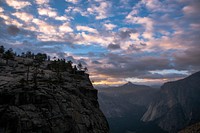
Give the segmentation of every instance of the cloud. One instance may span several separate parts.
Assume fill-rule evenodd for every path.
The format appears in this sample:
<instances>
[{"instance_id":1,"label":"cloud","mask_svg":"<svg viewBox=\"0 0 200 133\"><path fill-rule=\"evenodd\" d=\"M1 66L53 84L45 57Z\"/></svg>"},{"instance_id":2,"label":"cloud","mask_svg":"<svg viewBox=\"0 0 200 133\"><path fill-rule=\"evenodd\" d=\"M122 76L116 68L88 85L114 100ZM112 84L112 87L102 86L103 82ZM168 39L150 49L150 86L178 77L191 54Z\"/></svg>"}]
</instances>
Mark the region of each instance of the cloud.
<instances>
[{"instance_id":1,"label":"cloud","mask_svg":"<svg viewBox=\"0 0 200 133\"><path fill-rule=\"evenodd\" d=\"M128 20L128 22L133 23L142 24L147 31L152 31L154 23L152 19L148 17L142 17L130 16L132 17L128 16L126 17Z\"/></svg>"},{"instance_id":2,"label":"cloud","mask_svg":"<svg viewBox=\"0 0 200 133\"><path fill-rule=\"evenodd\" d=\"M88 32L97 34L99 32L95 29L87 26L76 26L76 29L79 31L87 31Z\"/></svg>"},{"instance_id":3,"label":"cloud","mask_svg":"<svg viewBox=\"0 0 200 133\"><path fill-rule=\"evenodd\" d=\"M43 40L41 39L45 40L49 38L50 39L52 38L49 36L55 35L57 34L57 30L55 26L49 24L42 20L34 18L33 21L33 22L36 26L37 28L36 32L42 33L43 34L38 34L37 37L38 39Z\"/></svg>"},{"instance_id":4,"label":"cloud","mask_svg":"<svg viewBox=\"0 0 200 133\"><path fill-rule=\"evenodd\" d=\"M4 10L1 6L0 8L0 13L3 12L4 12Z\"/></svg>"},{"instance_id":5,"label":"cloud","mask_svg":"<svg viewBox=\"0 0 200 133\"><path fill-rule=\"evenodd\" d=\"M112 43L108 45L108 49L115 50L117 50L121 48L119 44L112 44Z\"/></svg>"},{"instance_id":6,"label":"cloud","mask_svg":"<svg viewBox=\"0 0 200 133\"><path fill-rule=\"evenodd\" d=\"M129 34L131 39L134 40L138 41L139 39L140 34L138 33L131 33Z\"/></svg>"},{"instance_id":7,"label":"cloud","mask_svg":"<svg viewBox=\"0 0 200 133\"><path fill-rule=\"evenodd\" d=\"M2 13L0 13L0 17L5 20L9 20L10 18L10 17Z\"/></svg>"},{"instance_id":8,"label":"cloud","mask_svg":"<svg viewBox=\"0 0 200 133\"><path fill-rule=\"evenodd\" d=\"M184 70L199 70L200 63L199 60L198 56L199 58L200 56L200 46L196 46L198 47L193 47L186 50L180 53L174 53L174 64L177 69Z\"/></svg>"},{"instance_id":9,"label":"cloud","mask_svg":"<svg viewBox=\"0 0 200 133\"><path fill-rule=\"evenodd\" d=\"M8 5L9 6L13 7L15 9L21 9L27 6L30 6L32 4L30 2L26 1L12 0L6 0L6 2Z\"/></svg>"},{"instance_id":10,"label":"cloud","mask_svg":"<svg viewBox=\"0 0 200 133\"><path fill-rule=\"evenodd\" d=\"M13 25L9 26L8 26L7 30L10 35L12 35L16 36L20 31L21 30L17 27Z\"/></svg>"},{"instance_id":11,"label":"cloud","mask_svg":"<svg viewBox=\"0 0 200 133\"><path fill-rule=\"evenodd\" d=\"M132 33L136 33L137 31L135 29L127 28L121 28L119 34L120 38L122 39L126 39L130 37Z\"/></svg>"},{"instance_id":12,"label":"cloud","mask_svg":"<svg viewBox=\"0 0 200 133\"><path fill-rule=\"evenodd\" d=\"M139 35L138 36L139 38L137 39L136 35L131 37L135 38L132 40L141 41L150 41L150 42L154 41L154 39L164 36L164 34L167 33L168 35L166 36L169 36L170 32L162 32L165 31L171 31L175 30L173 29L175 25L183 25L180 23L184 22L178 22L181 17L182 13L180 9L181 9L179 5L180 3L178 1L172 2L167 0L162 2L158 0L140 0L142 1L138 1L138 3L133 6L132 10L126 17L125 21L133 25L137 24L140 25L140 28L138 28ZM144 11L140 9L143 8L144 8L145 12L147 12L147 14L145 15L140 15L144 13ZM160 32L161 28L164 31L161 31Z\"/></svg>"},{"instance_id":13,"label":"cloud","mask_svg":"<svg viewBox=\"0 0 200 133\"><path fill-rule=\"evenodd\" d=\"M148 72L144 74L136 77L141 80L143 79L144 81L147 80L151 80L155 82L155 81L158 82L162 81L163 79L163 82L166 82L170 80L175 80L186 77L187 76L189 75L185 74L181 74L175 73L164 74L152 73Z\"/></svg>"},{"instance_id":14,"label":"cloud","mask_svg":"<svg viewBox=\"0 0 200 133\"><path fill-rule=\"evenodd\" d=\"M140 41L140 45L144 46L148 46L147 45L146 43L141 43Z\"/></svg>"},{"instance_id":15,"label":"cloud","mask_svg":"<svg viewBox=\"0 0 200 133\"><path fill-rule=\"evenodd\" d=\"M200 24L198 23L191 23L190 26L192 30L199 30L200 28Z\"/></svg>"},{"instance_id":16,"label":"cloud","mask_svg":"<svg viewBox=\"0 0 200 133\"><path fill-rule=\"evenodd\" d=\"M49 2L49 0L35 0L35 2L39 5L48 4Z\"/></svg>"},{"instance_id":17,"label":"cloud","mask_svg":"<svg viewBox=\"0 0 200 133\"><path fill-rule=\"evenodd\" d=\"M199 9L200 5L200 2L198 0L194 0L190 2L182 8L182 10L186 18L186 19L195 21L199 22L199 15L200 7Z\"/></svg>"},{"instance_id":18,"label":"cloud","mask_svg":"<svg viewBox=\"0 0 200 133\"><path fill-rule=\"evenodd\" d=\"M18 21L18 20L10 18L10 17L4 14L0 14L0 17L4 19L4 23L7 25L14 25L18 27L22 27L24 25Z\"/></svg>"},{"instance_id":19,"label":"cloud","mask_svg":"<svg viewBox=\"0 0 200 133\"><path fill-rule=\"evenodd\" d=\"M43 6L39 6L37 9L39 15L43 16L47 16L51 18L54 18L55 20L64 21L69 21L71 18L65 15L61 16L58 16L58 14L56 10L56 9L50 7L50 5L46 4ZM39 0L41 4L42 3L44 2L48 3L48 1L43 1Z\"/></svg>"},{"instance_id":20,"label":"cloud","mask_svg":"<svg viewBox=\"0 0 200 133\"><path fill-rule=\"evenodd\" d=\"M108 24L104 24L104 26L106 29L107 30L112 30L118 26L110 23Z\"/></svg>"},{"instance_id":21,"label":"cloud","mask_svg":"<svg viewBox=\"0 0 200 133\"><path fill-rule=\"evenodd\" d=\"M106 36L102 36L98 34L87 34L84 32L81 33L77 35L78 39L78 41L74 43L89 45L94 44L92 45L96 44L104 47L107 47L107 45L114 41L114 37Z\"/></svg>"},{"instance_id":22,"label":"cloud","mask_svg":"<svg viewBox=\"0 0 200 133\"><path fill-rule=\"evenodd\" d=\"M86 60L82 58L78 60L77 59L77 63L81 63L82 65L86 65L87 67L87 60Z\"/></svg>"},{"instance_id":23,"label":"cloud","mask_svg":"<svg viewBox=\"0 0 200 133\"><path fill-rule=\"evenodd\" d=\"M79 0L66 0L66 2L69 2L75 4L79 2Z\"/></svg>"},{"instance_id":24,"label":"cloud","mask_svg":"<svg viewBox=\"0 0 200 133\"><path fill-rule=\"evenodd\" d=\"M19 19L23 20L24 22L28 22L32 21L33 17L34 16L25 12L16 12L12 14L14 16L18 18Z\"/></svg>"},{"instance_id":25,"label":"cloud","mask_svg":"<svg viewBox=\"0 0 200 133\"><path fill-rule=\"evenodd\" d=\"M40 8L37 8L39 16L40 15L51 17L56 17L57 16L57 12L55 11L56 10L50 7L44 8L38 7Z\"/></svg>"},{"instance_id":26,"label":"cloud","mask_svg":"<svg viewBox=\"0 0 200 133\"><path fill-rule=\"evenodd\" d=\"M162 7L163 7L161 2L158 0L142 0L141 3L143 3L149 10L154 11L161 11Z\"/></svg>"},{"instance_id":27,"label":"cloud","mask_svg":"<svg viewBox=\"0 0 200 133\"><path fill-rule=\"evenodd\" d=\"M56 16L55 19L57 20L64 21L69 20L69 18L65 16Z\"/></svg>"},{"instance_id":28,"label":"cloud","mask_svg":"<svg viewBox=\"0 0 200 133\"><path fill-rule=\"evenodd\" d=\"M92 61L92 64L103 64L101 62L97 61Z\"/></svg>"},{"instance_id":29,"label":"cloud","mask_svg":"<svg viewBox=\"0 0 200 133\"><path fill-rule=\"evenodd\" d=\"M111 7L111 3L107 1L98 1L98 5L92 4L91 7L87 8L87 10L89 13L90 14L95 14L96 16L95 17L97 20L104 19L110 16L107 15L109 15L108 12L109 8Z\"/></svg>"},{"instance_id":30,"label":"cloud","mask_svg":"<svg viewBox=\"0 0 200 133\"><path fill-rule=\"evenodd\" d=\"M149 17L142 17L132 16L128 15L127 18L126 16L127 22L134 24L133 23L142 25L145 31L146 32L143 32L142 36L147 39L152 39L153 37L154 22L153 19L152 19Z\"/></svg>"},{"instance_id":31,"label":"cloud","mask_svg":"<svg viewBox=\"0 0 200 133\"><path fill-rule=\"evenodd\" d=\"M0 12L0 18L2 18L0 21L1 24L6 24L3 26L8 25L14 25L21 28L23 25L24 24L18 21L20 20L14 19L13 19L11 15L9 15L5 12Z\"/></svg>"},{"instance_id":32,"label":"cloud","mask_svg":"<svg viewBox=\"0 0 200 133\"><path fill-rule=\"evenodd\" d=\"M191 14L196 12L195 8L192 7L194 6L189 5L191 6L186 6L182 8L184 9L182 9L185 14Z\"/></svg>"},{"instance_id":33,"label":"cloud","mask_svg":"<svg viewBox=\"0 0 200 133\"><path fill-rule=\"evenodd\" d=\"M73 32L73 29L71 28L69 23L65 23L60 26L59 27L59 31L66 33L71 32Z\"/></svg>"},{"instance_id":34,"label":"cloud","mask_svg":"<svg viewBox=\"0 0 200 133\"><path fill-rule=\"evenodd\" d=\"M81 8L77 6L68 6L66 10L65 8L65 12L71 16L72 15L73 16L78 13L82 15L83 16L90 17L88 15L90 14L82 8ZM73 18L73 17L72 16L72 18Z\"/></svg>"},{"instance_id":35,"label":"cloud","mask_svg":"<svg viewBox=\"0 0 200 133\"><path fill-rule=\"evenodd\" d=\"M155 70L169 69L173 66L169 66L169 59L168 61L167 57L154 57L150 56L138 57L129 56L129 55L120 56L116 54L108 54L107 56L106 54L107 61L103 63L106 64L111 64L106 66L100 67L97 68L97 72L102 74L107 75L114 77L122 78L135 77L140 76L144 74L148 73L148 71Z\"/></svg>"},{"instance_id":36,"label":"cloud","mask_svg":"<svg viewBox=\"0 0 200 133\"><path fill-rule=\"evenodd\" d=\"M188 70L188 72L198 71L200 66L198 58L200 53L199 49L200 27L200 18L199 14L200 10L200 2L197 0L179 0L174 1L166 0L162 1L158 0L143 0L131 2L130 0L120 0L118 4L113 0L112 1L100 0L90 0L86 1L78 0L69 0L61 1L64 7L55 6L56 3L48 0L36 0L32 1L18 0L6 0L2 2L5 6L0 7L0 43L8 47L16 48L20 52L24 50L42 51L55 56L70 58L76 61L83 61L87 63L91 77L98 79L102 83L106 83L130 80L144 82L163 81L167 79L185 76L177 73L163 74L152 74L151 71L158 70L177 69L178 71L183 70ZM35 13L33 9L38 9Z\"/></svg>"},{"instance_id":37,"label":"cloud","mask_svg":"<svg viewBox=\"0 0 200 133\"><path fill-rule=\"evenodd\" d=\"M193 14L198 14L200 9L199 10L200 2L198 1L194 1L192 2L188 5L183 7L182 11L183 9L183 11L186 15Z\"/></svg>"},{"instance_id":38,"label":"cloud","mask_svg":"<svg viewBox=\"0 0 200 133\"><path fill-rule=\"evenodd\" d=\"M140 51L142 49L138 47L134 44L133 44L129 45L129 46L127 50L130 54L132 52L135 51Z\"/></svg>"}]
</instances>

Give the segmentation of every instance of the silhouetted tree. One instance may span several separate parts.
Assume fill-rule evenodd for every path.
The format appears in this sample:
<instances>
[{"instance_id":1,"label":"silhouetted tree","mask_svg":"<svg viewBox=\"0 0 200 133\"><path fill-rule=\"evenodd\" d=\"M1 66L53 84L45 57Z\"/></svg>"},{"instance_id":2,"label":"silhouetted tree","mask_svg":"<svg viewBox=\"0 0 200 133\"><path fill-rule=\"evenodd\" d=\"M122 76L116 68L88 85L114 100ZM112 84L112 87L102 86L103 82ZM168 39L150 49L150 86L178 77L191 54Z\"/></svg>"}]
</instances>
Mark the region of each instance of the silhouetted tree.
<instances>
[{"instance_id":1,"label":"silhouetted tree","mask_svg":"<svg viewBox=\"0 0 200 133\"><path fill-rule=\"evenodd\" d=\"M88 69L87 67L84 67L84 70L85 72L89 70Z\"/></svg>"},{"instance_id":2,"label":"silhouetted tree","mask_svg":"<svg viewBox=\"0 0 200 133\"><path fill-rule=\"evenodd\" d=\"M23 51L21 54L21 57L25 57L25 53Z\"/></svg>"},{"instance_id":3,"label":"silhouetted tree","mask_svg":"<svg viewBox=\"0 0 200 133\"><path fill-rule=\"evenodd\" d=\"M70 60L68 61L67 62L67 63L72 65L74 63Z\"/></svg>"},{"instance_id":4,"label":"silhouetted tree","mask_svg":"<svg viewBox=\"0 0 200 133\"><path fill-rule=\"evenodd\" d=\"M66 66L66 70L71 71L69 72L73 72L73 68L72 65L73 63L70 59L68 62L67 60Z\"/></svg>"},{"instance_id":5,"label":"silhouetted tree","mask_svg":"<svg viewBox=\"0 0 200 133\"><path fill-rule=\"evenodd\" d=\"M34 87L37 88L37 83L38 85L37 80L38 74L40 73L39 68L40 64L37 62L33 62L34 69L33 73L33 77Z\"/></svg>"},{"instance_id":6,"label":"silhouetted tree","mask_svg":"<svg viewBox=\"0 0 200 133\"><path fill-rule=\"evenodd\" d=\"M34 59L35 55L36 54L32 53L31 58Z\"/></svg>"},{"instance_id":7,"label":"silhouetted tree","mask_svg":"<svg viewBox=\"0 0 200 133\"><path fill-rule=\"evenodd\" d=\"M77 68L75 64L73 68L73 73L76 74L77 70Z\"/></svg>"},{"instance_id":8,"label":"silhouetted tree","mask_svg":"<svg viewBox=\"0 0 200 133\"><path fill-rule=\"evenodd\" d=\"M12 49L11 48L9 49L3 54L3 58L6 60L6 64L8 64L8 60L10 60L14 59L14 54Z\"/></svg>"},{"instance_id":9,"label":"silhouetted tree","mask_svg":"<svg viewBox=\"0 0 200 133\"><path fill-rule=\"evenodd\" d=\"M35 60L39 62L40 63L41 63L47 59L47 55L46 54L38 53L39 54L35 55Z\"/></svg>"},{"instance_id":10,"label":"silhouetted tree","mask_svg":"<svg viewBox=\"0 0 200 133\"><path fill-rule=\"evenodd\" d=\"M77 66L79 71L81 71L83 68L82 64L80 63L79 62L78 66Z\"/></svg>"},{"instance_id":11,"label":"silhouetted tree","mask_svg":"<svg viewBox=\"0 0 200 133\"><path fill-rule=\"evenodd\" d=\"M27 51L25 56L28 58L32 58L32 55L31 51Z\"/></svg>"},{"instance_id":12,"label":"silhouetted tree","mask_svg":"<svg viewBox=\"0 0 200 133\"><path fill-rule=\"evenodd\" d=\"M26 61L25 66L27 66L27 78L26 79L28 84L29 77L30 67L31 66L33 65L33 62L27 62Z\"/></svg>"},{"instance_id":13,"label":"silhouetted tree","mask_svg":"<svg viewBox=\"0 0 200 133\"><path fill-rule=\"evenodd\" d=\"M50 61L51 57L49 56L48 55L47 60Z\"/></svg>"},{"instance_id":14,"label":"silhouetted tree","mask_svg":"<svg viewBox=\"0 0 200 133\"><path fill-rule=\"evenodd\" d=\"M0 53L4 53L5 49L3 45L1 46L0 47Z\"/></svg>"},{"instance_id":15,"label":"silhouetted tree","mask_svg":"<svg viewBox=\"0 0 200 133\"><path fill-rule=\"evenodd\" d=\"M56 57L54 55L53 59L56 60Z\"/></svg>"},{"instance_id":16,"label":"silhouetted tree","mask_svg":"<svg viewBox=\"0 0 200 133\"><path fill-rule=\"evenodd\" d=\"M54 71L56 71L57 67L57 61L55 60L53 61L51 61L51 62L48 67L50 67L48 68Z\"/></svg>"}]
</instances>

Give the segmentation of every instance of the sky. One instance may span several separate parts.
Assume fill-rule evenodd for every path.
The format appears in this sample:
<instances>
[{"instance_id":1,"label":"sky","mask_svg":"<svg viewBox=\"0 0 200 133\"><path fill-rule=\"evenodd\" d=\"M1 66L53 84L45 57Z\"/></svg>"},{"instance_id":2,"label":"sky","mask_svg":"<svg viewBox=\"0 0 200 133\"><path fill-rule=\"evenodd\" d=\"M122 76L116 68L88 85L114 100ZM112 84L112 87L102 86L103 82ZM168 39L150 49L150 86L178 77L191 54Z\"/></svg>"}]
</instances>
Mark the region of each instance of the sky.
<instances>
[{"instance_id":1,"label":"sky","mask_svg":"<svg viewBox=\"0 0 200 133\"><path fill-rule=\"evenodd\" d=\"M35 53L42 52L46 53L52 57L64 58L71 61L75 64L80 62L88 68L91 79L94 85L116 85L123 84L129 81L134 83L151 85L158 84L182 78L192 73L199 71L200 65L200 0L0 0L0 44L7 48L11 48L18 53L24 52L30 50Z\"/></svg>"}]
</instances>

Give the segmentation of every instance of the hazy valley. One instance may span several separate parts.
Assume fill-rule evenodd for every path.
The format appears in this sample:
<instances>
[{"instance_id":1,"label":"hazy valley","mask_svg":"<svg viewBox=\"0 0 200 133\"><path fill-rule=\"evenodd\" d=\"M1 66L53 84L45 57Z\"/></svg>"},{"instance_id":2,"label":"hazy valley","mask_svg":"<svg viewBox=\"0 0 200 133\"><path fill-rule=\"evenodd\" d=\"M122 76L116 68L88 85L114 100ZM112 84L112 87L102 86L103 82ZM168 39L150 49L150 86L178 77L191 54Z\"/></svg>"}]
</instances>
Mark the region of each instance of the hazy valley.
<instances>
[{"instance_id":1,"label":"hazy valley","mask_svg":"<svg viewBox=\"0 0 200 133\"><path fill-rule=\"evenodd\" d=\"M199 117L200 107L200 103L199 99L200 91L200 72L198 72L184 79L176 81L166 83L162 85L160 89L157 89L142 85L137 85L130 83L130 82L124 85L118 87L114 87L99 89L99 100L100 106L102 110L107 118L111 129L111 133L126 133L130 132L139 133L157 133L166 132L175 133L184 128L200 121L200 115Z\"/></svg>"}]
</instances>

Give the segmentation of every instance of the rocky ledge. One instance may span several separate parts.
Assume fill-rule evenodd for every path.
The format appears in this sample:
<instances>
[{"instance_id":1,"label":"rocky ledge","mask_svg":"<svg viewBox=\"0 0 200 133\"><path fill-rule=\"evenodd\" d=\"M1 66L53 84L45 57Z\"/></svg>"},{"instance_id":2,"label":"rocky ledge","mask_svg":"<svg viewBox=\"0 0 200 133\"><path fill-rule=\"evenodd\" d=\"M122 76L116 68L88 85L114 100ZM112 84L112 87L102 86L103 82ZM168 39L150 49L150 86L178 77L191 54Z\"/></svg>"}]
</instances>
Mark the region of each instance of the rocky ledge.
<instances>
[{"instance_id":1,"label":"rocky ledge","mask_svg":"<svg viewBox=\"0 0 200 133\"><path fill-rule=\"evenodd\" d=\"M70 69L62 72L55 70L47 69L51 61L47 61L43 62L41 66L35 65L25 65L29 62L33 61L32 59L28 59L19 57L14 57L16 58L12 61L5 62L2 58L0 65L0 132L3 133L108 133L109 129L107 121L100 109L97 99L97 90L93 88L89 78L89 75L85 73L72 72Z\"/></svg>"}]
</instances>

